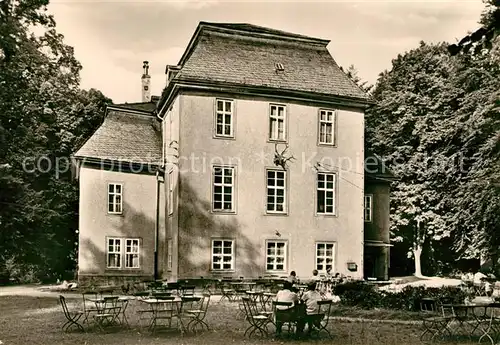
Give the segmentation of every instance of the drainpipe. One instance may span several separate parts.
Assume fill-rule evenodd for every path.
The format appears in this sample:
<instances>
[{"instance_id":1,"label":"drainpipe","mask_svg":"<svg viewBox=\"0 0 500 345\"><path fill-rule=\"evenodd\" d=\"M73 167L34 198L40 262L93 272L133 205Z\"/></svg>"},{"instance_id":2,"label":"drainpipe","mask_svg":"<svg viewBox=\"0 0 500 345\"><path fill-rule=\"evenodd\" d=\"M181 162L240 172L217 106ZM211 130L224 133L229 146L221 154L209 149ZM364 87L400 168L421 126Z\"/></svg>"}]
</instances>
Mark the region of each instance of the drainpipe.
<instances>
[{"instance_id":1,"label":"drainpipe","mask_svg":"<svg viewBox=\"0 0 500 345\"><path fill-rule=\"evenodd\" d=\"M159 239L159 231L160 209L160 187L161 183L160 178L160 168L158 168L156 172L156 180L157 184L156 193L156 208L155 227L155 231L154 254L154 278L155 280L159 279L159 268L158 270L159 263L158 257Z\"/></svg>"}]
</instances>

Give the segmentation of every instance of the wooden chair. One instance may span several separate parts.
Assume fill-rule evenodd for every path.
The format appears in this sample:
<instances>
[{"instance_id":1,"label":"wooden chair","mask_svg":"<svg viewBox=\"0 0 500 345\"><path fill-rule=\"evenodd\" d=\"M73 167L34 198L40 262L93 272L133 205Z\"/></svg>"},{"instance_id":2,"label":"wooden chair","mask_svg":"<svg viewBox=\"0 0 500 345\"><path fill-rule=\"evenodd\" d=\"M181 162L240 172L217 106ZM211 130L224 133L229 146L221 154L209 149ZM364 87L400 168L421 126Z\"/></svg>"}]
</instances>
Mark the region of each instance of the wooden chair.
<instances>
[{"instance_id":1,"label":"wooden chair","mask_svg":"<svg viewBox=\"0 0 500 345\"><path fill-rule=\"evenodd\" d=\"M96 299L98 298L98 292L93 290L89 290L91 291L84 291L82 294L83 317L84 317L83 322L84 323L88 322L88 317L93 313L97 314L99 310L97 308L94 303L88 301L89 298Z\"/></svg>"},{"instance_id":2,"label":"wooden chair","mask_svg":"<svg viewBox=\"0 0 500 345\"><path fill-rule=\"evenodd\" d=\"M61 295L59 297L66 321L63 325L62 328L63 331L66 332L73 326L78 328L80 331L84 331L84 329L78 322L78 320L85 314L81 311L76 311L70 312L66 303L65 297Z\"/></svg>"},{"instance_id":3,"label":"wooden chair","mask_svg":"<svg viewBox=\"0 0 500 345\"><path fill-rule=\"evenodd\" d=\"M186 326L187 330L196 331L196 327L200 326L202 331L205 326L208 332L210 326L204 320L206 316L208 308L210 301L210 294L204 294L198 304L198 308L188 309L183 311L184 315L191 319Z\"/></svg>"},{"instance_id":4,"label":"wooden chair","mask_svg":"<svg viewBox=\"0 0 500 345\"><path fill-rule=\"evenodd\" d=\"M332 300L322 300L317 302L318 306L318 313L314 314L310 314L305 317L309 326L309 333L315 332L319 335L321 332L325 332L331 338L333 337L327 327L329 323L330 317L331 309L333 302Z\"/></svg>"},{"instance_id":5,"label":"wooden chair","mask_svg":"<svg viewBox=\"0 0 500 345\"><path fill-rule=\"evenodd\" d=\"M250 324L245 331L244 336L248 336L251 337L254 333L258 332L263 338L268 336L267 324L272 323L271 317L266 315L258 314L255 312L256 308L255 304L250 298L246 297L242 297L242 302L244 307L245 313L245 318Z\"/></svg>"},{"instance_id":6,"label":"wooden chair","mask_svg":"<svg viewBox=\"0 0 500 345\"><path fill-rule=\"evenodd\" d=\"M276 327L276 333L281 334L282 327L286 325L288 329L288 333L291 333L296 327L296 323L297 321L295 313L292 309L293 303L291 302L286 302L272 301L273 308L274 320ZM281 308L279 307L287 307L285 308Z\"/></svg>"},{"instance_id":7,"label":"wooden chair","mask_svg":"<svg viewBox=\"0 0 500 345\"><path fill-rule=\"evenodd\" d=\"M449 323L453 320L453 316L447 315L445 309L441 308L441 306L436 299L429 298L425 298L420 301L420 307L422 326L423 330L420 336L420 341L425 341L427 335L430 334L430 341L433 341L437 336L444 337L446 331L451 337L451 332L449 328Z\"/></svg>"}]
</instances>

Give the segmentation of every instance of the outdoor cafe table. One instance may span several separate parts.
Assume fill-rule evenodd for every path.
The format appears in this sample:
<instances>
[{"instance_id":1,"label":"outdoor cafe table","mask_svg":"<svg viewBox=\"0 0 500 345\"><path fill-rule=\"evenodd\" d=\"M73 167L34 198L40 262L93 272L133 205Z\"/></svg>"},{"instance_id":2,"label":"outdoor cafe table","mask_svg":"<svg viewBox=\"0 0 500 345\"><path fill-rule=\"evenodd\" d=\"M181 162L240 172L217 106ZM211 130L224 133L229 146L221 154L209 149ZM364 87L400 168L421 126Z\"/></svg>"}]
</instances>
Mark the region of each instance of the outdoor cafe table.
<instances>
[{"instance_id":1,"label":"outdoor cafe table","mask_svg":"<svg viewBox=\"0 0 500 345\"><path fill-rule=\"evenodd\" d=\"M183 297L177 297L170 299L160 299L154 298L140 299L139 301L148 305L149 305L151 312L151 316L150 323L148 328L152 333L155 330L158 322L158 320L168 320L168 327L171 328L171 322L173 318L177 319L179 329L183 334L185 330L182 320L182 311L183 305L188 303L192 303L201 299L201 297L197 296L187 296Z\"/></svg>"},{"instance_id":2,"label":"outdoor cafe table","mask_svg":"<svg viewBox=\"0 0 500 345\"><path fill-rule=\"evenodd\" d=\"M127 307L129 299L128 297L110 296L103 296L96 298L86 298L87 301L94 303L96 307L97 313L94 317L97 325L102 329L105 323L109 325L117 323L124 323L128 324L125 315L125 311Z\"/></svg>"},{"instance_id":3,"label":"outdoor cafe table","mask_svg":"<svg viewBox=\"0 0 500 345\"><path fill-rule=\"evenodd\" d=\"M443 310L450 309L452 310L453 321L455 321L458 325L456 330L465 328L465 325L469 324L473 328L469 333L469 337L478 329L481 333L479 341L480 343L484 337L489 339L492 345L495 343L500 334L500 319L499 315L500 307L500 303L496 302L494 303L484 303L462 304L443 304L442 306ZM451 324L449 323L444 326L453 335L450 328Z\"/></svg>"}]
</instances>

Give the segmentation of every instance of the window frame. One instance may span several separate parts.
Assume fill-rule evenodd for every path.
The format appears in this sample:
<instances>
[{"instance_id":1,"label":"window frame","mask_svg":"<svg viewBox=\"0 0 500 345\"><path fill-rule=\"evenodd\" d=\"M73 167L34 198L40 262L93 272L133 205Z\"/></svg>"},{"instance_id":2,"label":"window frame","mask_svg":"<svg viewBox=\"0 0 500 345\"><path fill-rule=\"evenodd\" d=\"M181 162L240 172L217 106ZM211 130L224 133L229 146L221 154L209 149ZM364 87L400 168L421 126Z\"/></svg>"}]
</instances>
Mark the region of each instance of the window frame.
<instances>
[{"instance_id":1,"label":"window frame","mask_svg":"<svg viewBox=\"0 0 500 345\"><path fill-rule=\"evenodd\" d=\"M124 268L127 269L140 269L140 239L138 238L125 238L124 243L125 241L124 252L124 264L125 262ZM137 266L127 266L128 262L128 256L135 256L133 255L137 255ZM135 240L137 243L137 252L133 252L133 244ZM127 249L128 244L129 240L131 243L130 247L132 251L130 253Z\"/></svg>"},{"instance_id":2,"label":"window frame","mask_svg":"<svg viewBox=\"0 0 500 345\"><path fill-rule=\"evenodd\" d=\"M338 118L336 109L331 109L321 108L319 109L318 110L318 116L317 139L317 145L319 146L323 146L336 147L337 141L337 118ZM324 123L331 123L332 127L332 142L330 143L321 141L321 124ZM332 121L327 121L321 120L321 113L325 111L328 115L328 112L332 112Z\"/></svg>"},{"instance_id":3,"label":"window frame","mask_svg":"<svg viewBox=\"0 0 500 345\"><path fill-rule=\"evenodd\" d=\"M106 247L105 251L106 259L106 270L121 270L125 271L140 270L142 262L141 263L142 239L139 237L121 237L111 236L106 238ZM138 254L138 267L127 267L127 254ZM128 240L135 241L135 239L138 243L138 249L137 253L127 253L126 246ZM116 267L109 267L109 254L117 254L120 256L119 263L120 266ZM116 240L120 242L120 250L118 253L117 251L109 252L109 245L110 240L114 241L116 247Z\"/></svg>"},{"instance_id":4,"label":"window frame","mask_svg":"<svg viewBox=\"0 0 500 345\"><path fill-rule=\"evenodd\" d=\"M368 223L372 223L373 221L373 194L365 194L364 197L364 205L363 210L364 222ZM369 210L369 216L367 220L367 216L366 218L367 212L366 214L367 209ZM367 208L367 204L366 201L369 200L369 207Z\"/></svg>"},{"instance_id":5,"label":"window frame","mask_svg":"<svg viewBox=\"0 0 500 345\"><path fill-rule=\"evenodd\" d=\"M109 269L122 269L122 260L123 262L122 251L123 248L122 243L122 238L118 237L107 237L106 240L106 268ZM110 266L110 262L109 258L110 254L119 255L118 266ZM115 249L111 252L109 251L110 241L113 241L113 249ZM116 243L118 240L119 244L120 250L116 252Z\"/></svg>"},{"instance_id":6,"label":"window frame","mask_svg":"<svg viewBox=\"0 0 500 345\"><path fill-rule=\"evenodd\" d=\"M173 170L172 170L168 172L167 184L168 182L168 201L167 199L168 207L168 216L172 216L174 212L174 179Z\"/></svg>"},{"instance_id":7,"label":"window frame","mask_svg":"<svg viewBox=\"0 0 500 345\"><path fill-rule=\"evenodd\" d=\"M265 196L265 206L266 214L271 215L287 215L289 210L288 204L289 200L288 193L288 172L287 170L272 168L265 168L265 189L266 187ZM284 194L283 211L273 211L268 210L268 198L269 196L268 191L269 187L268 182L268 172L272 172L271 171L276 173L279 172L284 172L284 188L275 188L278 186L273 186L275 190L282 189L284 190ZM275 202L275 206L277 205Z\"/></svg>"},{"instance_id":8,"label":"window frame","mask_svg":"<svg viewBox=\"0 0 500 345\"><path fill-rule=\"evenodd\" d=\"M332 241L318 241L316 242L315 243L315 261L314 266L316 270L321 273L326 273L327 269L326 268L326 259L329 258L325 255L323 256L318 256L318 246L320 245L324 245L325 247L325 254L326 252L326 246L328 245L332 245L332 255L331 257L332 261L331 268L332 272L336 271L336 246L337 248L336 242ZM325 260L323 264L325 268L325 269L322 270L318 269L318 259L319 257L323 258Z\"/></svg>"},{"instance_id":9,"label":"window frame","mask_svg":"<svg viewBox=\"0 0 500 345\"><path fill-rule=\"evenodd\" d=\"M215 272L235 272L235 259L236 255L235 248L235 239L229 238L212 238L211 241L210 264L210 271ZM224 257L229 256L229 255L224 253L225 242L231 242L231 259L230 264L231 262L231 268L224 268ZM219 254L214 253L214 244L216 241L220 241L222 246L222 252ZM221 268L218 269L213 267L215 263L214 258L216 256L220 256L221 260L220 262Z\"/></svg>"},{"instance_id":10,"label":"window frame","mask_svg":"<svg viewBox=\"0 0 500 345\"><path fill-rule=\"evenodd\" d=\"M123 214L123 183L115 182L108 182L107 185L107 194L106 192L107 198L107 212L108 214L119 215ZM118 195L120 198L120 211L116 211L116 204L117 206L116 199ZM116 187L120 185L120 193L116 193ZM113 196L113 201L114 202L110 203L109 199L112 194ZM113 205L113 211L110 211L110 205ZM110 191L110 186L114 186L113 188L113 192Z\"/></svg>"},{"instance_id":11,"label":"window frame","mask_svg":"<svg viewBox=\"0 0 500 345\"><path fill-rule=\"evenodd\" d=\"M236 209L237 201L237 178L236 180L237 172L237 167L233 165L224 165L222 164L220 165L212 165L211 170L211 212L219 214L236 214L237 208ZM229 210L223 209L218 209L214 208L215 194L215 187L217 187L215 184L215 168L226 169L232 169L232 183L231 185L232 189L231 197L232 208ZM224 173L222 177L223 181L220 187L225 188L224 178L225 176ZM224 207L224 193L223 191L222 196L222 207Z\"/></svg>"},{"instance_id":12,"label":"window frame","mask_svg":"<svg viewBox=\"0 0 500 345\"><path fill-rule=\"evenodd\" d=\"M327 172L323 171L317 171L316 174L315 184L316 183L314 191L315 191L315 216L324 216L337 217L338 215L338 186L338 172L330 171ZM321 189L318 187L319 179L319 174L326 175L334 175L333 188L333 202L332 206L333 208L333 212L326 212L326 194L325 197L325 212L320 212L318 209L319 196L318 196L320 189L326 192L330 191L325 187ZM326 183L326 178L325 181Z\"/></svg>"},{"instance_id":13,"label":"window frame","mask_svg":"<svg viewBox=\"0 0 500 345\"><path fill-rule=\"evenodd\" d=\"M214 107L214 112L213 137L220 139L235 139L235 118L236 120L235 111L235 103L234 99L219 98L215 98ZM224 103L222 112L223 116L223 131L224 133L225 117L228 113L226 110L226 102L231 103L231 112L229 113L231 117L230 131L230 135L222 134L217 134L217 117L219 112L218 109L218 102L220 101Z\"/></svg>"},{"instance_id":14,"label":"window frame","mask_svg":"<svg viewBox=\"0 0 500 345\"><path fill-rule=\"evenodd\" d=\"M288 108L286 104L270 103L268 109L268 141L271 142L286 143L288 140ZM284 109L283 124L283 139L276 138L272 136L274 134L271 126L272 124L272 108L277 106L277 110L280 106ZM276 114L276 121L280 120ZM276 130L277 134L279 133L277 125Z\"/></svg>"},{"instance_id":15,"label":"window frame","mask_svg":"<svg viewBox=\"0 0 500 345\"><path fill-rule=\"evenodd\" d=\"M265 241L265 271L268 272L287 272L288 262L288 242L287 240L275 239L269 239ZM282 270L274 268L273 269L269 269L268 266L268 255L269 257L268 250L268 245L271 243L284 243L284 249L283 268ZM275 253L274 258L278 257ZM276 263L274 263L274 267L276 266Z\"/></svg>"}]
</instances>

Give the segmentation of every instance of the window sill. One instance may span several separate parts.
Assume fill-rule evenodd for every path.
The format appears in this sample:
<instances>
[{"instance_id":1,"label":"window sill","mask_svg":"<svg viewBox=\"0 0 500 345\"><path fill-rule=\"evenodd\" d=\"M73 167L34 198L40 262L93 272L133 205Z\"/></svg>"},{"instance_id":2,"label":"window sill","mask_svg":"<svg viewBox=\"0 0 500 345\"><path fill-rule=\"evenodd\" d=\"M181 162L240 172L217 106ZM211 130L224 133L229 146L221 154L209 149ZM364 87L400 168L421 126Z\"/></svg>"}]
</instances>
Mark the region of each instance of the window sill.
<instances>
[{"instance_id":1,"label":"window sill","mask_svg":"<svg viewBox=\"0 0 500 345\"><path fill-rule=\"evenodd\" d=\"M320 213L316 213L315 216L318 217L335 218L339 217L338 216L338 214L334 214Z\"/></svg>"},{"instance_id":2,"label":"window sill","mask_svg":"<svg viewBox=\"0 0 500 345\"><path fill-rule=\"evenodd\" d=\"M330 143L317 143L317 146L320 147L325 147L336 148L338 147L336 143L328 144Z\"/></svg>"},{"instance_id":3,"label":"window sill","mask_svg":"<svg viewBox=\"0 0 500 345\"><path fill-rule=\"evenodd\" d=\"M123 273L132 274L139 273L143 273L142 269L140 268L106 268L105 271L105 273Z\"/></svg>"},{"instance_id":4,"label":"window sill","mask_svg":"<svg viewBox=\"0 0 500 345\"><path fill-rule=\"evenodd\" d=\"M213 139L230 140L234 141L236 140L235 136L227 136L213 135Z\"/></svg>"},{"instance_id":5,"label":"window sill","mask_svg":"<svg viewBox=\"0 0 500 345\"><path fill-rule=\"evenodd\" d=\"M238 213L235 211L226 211L212 210L211 213L213 214L230 215L235 215Z\"/></svg>"},{"instance_id":6,"label":"window sill","mask_svg":"<svg viewBox=\"0 0 500 345\"><path fill-rule=\"evenodd\" d=\"M288 143L288 139L272 139L268 138L267 141L269 143L283 144L287 144Z\"/></svg>"},{"instance_id":7,"label":"window sill","mask_svg":"<svg viewBox=\"0 0 500 345\"><path fill-rule=\"evenodd\" d=\"M107 212L107 215L112 216L123 216L123 212L119 213Z\"/></svg>"},{"instance_id":8,"label":"window sill","mask_svg":"<svg viewBox=\"0 0 500 345\"><path fill-rule=\"evenodd\" d=\"M268 275L287 275L287 271L285 270L267 270L264 272Z\"/></svg>"},{"instance_id":9,"label":"window sill","mask_svg":"<svg viewBox=\"0 0 500 345\"><path fill-rule=\"evenodd\" d=\"M279 213L265 212L264 215L267 216L279 216L284 217L282 216L287 216L290 214L287 212Z\"/></svg>"}]
</instances>

